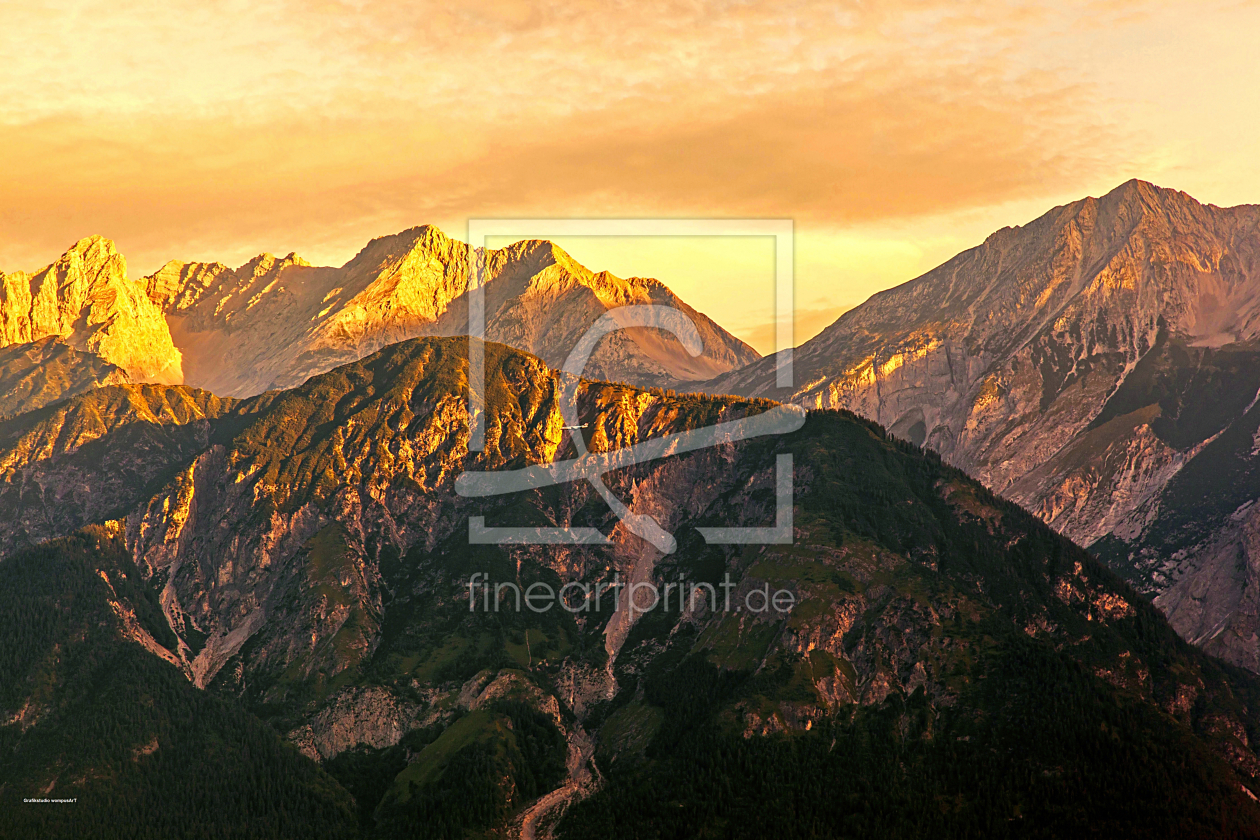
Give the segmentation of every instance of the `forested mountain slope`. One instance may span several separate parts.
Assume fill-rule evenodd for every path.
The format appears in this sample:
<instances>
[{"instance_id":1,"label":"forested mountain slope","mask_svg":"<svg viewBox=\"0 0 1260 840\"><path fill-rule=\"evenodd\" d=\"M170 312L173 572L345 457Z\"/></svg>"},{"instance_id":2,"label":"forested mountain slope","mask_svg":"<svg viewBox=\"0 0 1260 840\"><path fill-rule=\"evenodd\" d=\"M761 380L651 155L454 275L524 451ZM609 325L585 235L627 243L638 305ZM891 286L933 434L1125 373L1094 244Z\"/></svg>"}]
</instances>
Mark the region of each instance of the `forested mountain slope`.
<instances>
[{"instance_id":1,"label":"forested mountain slope","mask_svg":"<svg viewBox=\"0 0 1260 840\"><path fill-rule=\"evenodd\" d=\"M164 741L160 724L121 724L109 751L76 758L83 716L63 715L98 677L64 653L81 644L125 652L150 670L128 682L149 692L154 716L177 716L196 697L234 714L198 784L233 791L223 774L238 760L246 777L284 765L287 779L267 803L299 803L308 817L370 837L461 837L489 830L558 832L561 837L1061 836L1260 836L1259 682L1180 641L1155 608L1084 551L929 453L843 411L813 411L797 431L687 452L614 470L608 485L638 513L651 513L679 542L665 555L626 530L587 483L565 484L476 500L452 492L464 470L509 470L574 456L558 407L558 376L535 357L488 345L487 451L468 453L466 339L417 339L219 414L235 423L111 524L0 559L0 572L28 582L0 593L7 627L25 639L5 663L2 737L41 758L4 773L5 797L47 787L87 800L211 737L191 731ZM598 452L776 408L766 401L674 395L586 381L577 398L587 446ZM471 575L518 586L689 581L715 587L687 607L630 610L625 598L576 611L516 609L507 590L500 610L470 609ZM773 524L776 460L789 453L795 464L792 545L706 546L696 527ZM608 545L470 545L468 516L484 516L487 526L594 526L610 537ZM313 765L232 752L253 714L338 781L330 788ZM791 594L790 609L753 609L764 586ZM305 824L275 822L274 836L302 836Z\"/></svg>"}]
</instances>

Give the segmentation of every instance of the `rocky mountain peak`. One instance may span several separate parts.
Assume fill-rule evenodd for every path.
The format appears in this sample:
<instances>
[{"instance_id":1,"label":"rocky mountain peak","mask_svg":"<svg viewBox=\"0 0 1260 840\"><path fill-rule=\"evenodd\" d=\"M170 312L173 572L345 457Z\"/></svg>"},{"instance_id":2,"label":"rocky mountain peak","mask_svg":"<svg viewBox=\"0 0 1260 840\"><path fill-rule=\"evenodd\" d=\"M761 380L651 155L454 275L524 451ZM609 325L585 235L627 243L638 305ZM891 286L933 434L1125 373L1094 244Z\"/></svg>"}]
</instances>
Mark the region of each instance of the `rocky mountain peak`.
<instances>
[{"instance_id":1,"label":"rocky mountain peak","mask_svg":"<svg viewBox=\"0 0 1260 840\"><path fill-rule=\"evenodd\" d=\"M4 277L0 300L0 346L29 343L50 336L59 338L74 349L92 353L143 381L177 382L182 380L181 355L175 348L159 308L150 299L142 285L128 279L126 262L112 241L99 235L81 239L50 265L32 275L20 273Z\"/></svg>"},{"instance_id":2,"label":"rocky mountain peak","mask_svg":"<svg viewBox=\"0 0 1260 840\"><path fill-rule=\"evenodd\" d=\"M113 241L102 236L94 235L79 240L49 266L34 276L33 281L38 282L39 278L48 278L56 281L56 287L49 287L49 292L56 291L60 297L84 299L102 289L127 284L127 264L125 259L118 251Z\"/></svg>"},{"instance_id":3,"label":"rocky mountain peak","mask_svg":"<svg viewBox=\"0 0 1260 840\"><path fill-rule=\"evenodd\" d=\"M268 252L264 252L244 264L236 270L237 275L259 277L274 273L291 266L310 267L310 263L292 252L280 259Z\"/></svg>"},{"instance_id":4,"label":"rocky mountain peak","mask_svg":"<svg viewBox=\"0 0 1260 840\"><path fill-rule=\"evenodd\" d=\"M117 257L122 259L113 240L98 234L95 234L81 239L68 249L61 259L77 257L87 262L97 262ZM122 263L125 267L125 258Z\"/></svg>"},{"instance_id":5,"label":"rocky mountain peak","mask_svg":"<svg viewBox=\"0 0 1260 840\"><path fill-rule=\"evenodd\" d=\"M1260 206L1221 208L1202 204L1185 193L1133 179L1099 198L1087 198L1053 209L1024 226L1005 229L918 278L874 296L796 350L797 400L813 406L852 408L941 451L1000 490L1054 452L1101 411L1103 403L1155 344L1162 328L1196 346L1221 347L1260 337ZM1056 417L1027 463L1000 443L1017 425L1025 436L1034 416L1083 387L1094 396L1075 400L1072 418ZM768 395L774 393L772 365L764 361L705 386L714 392ZM1023 408L1013 394L1027 390L1032 409Z\"/></svg>"},{"instance_id":6,"label":"rocky mountain peak","mask_svg":"<svg viewBox=\"0 0 1260 840\"><path fill-rule=\"evenodd\" d=\"M491 294L506 299L519 295L547 295L560 293L581 286L590 286L595 274L554 243L544 240L521 240L497 249L486 249L482 255L483 282L489 283L493 280L497 287Z\"/></svg>"},{"instance_id":7,"label":"rocky mountain peak","mask_svg":"<svg viewBox=\"0 0 1260 840\"><path fill-rule=\"evenodd\" d=\"M797 351L797 371L814 370L813 388L825 377L841 373L851 350L863 356L884 347L888 357L932 341L958 340L993 357L1014 353L1044 330L1077 335L1081 355L1108 349L1138 357L1149 349L1158 323L1212 345L1246 340L1260 335L1260 207L1246 206L1224 209L1200 203L1185 193L1133 179L1099 198L1088 198L1055 208L1024 226L1003 229L921 277L878 294L845 315ZM733 375L748 382L771 382L769 364Z\"/></svg>"},{"instance_id":8,"label":"rocky mountain peak","mask_svg":"<svg viewBox=\"0 0 1260 840\"><path fill-rule=\"evenodd\" d=\"M1199 203L1187 193L1171 188L1162 187L1146 180L1132 178L1109 191L1100 199L1086 198L1085 201L1096 201L1122 203L1142 202L1152 207L1158 207L1167 202L1181 201L1195 204Z\"/></svg>"},{"instance_id":9,"label":"rocky mountain peak","mask_svg":"<svg viewBox=\"0 0 1260 840\"><path fill-rule=\"evenodd\" d=\"M469 246L431 225L422 225L372 240L341 268L314 267L292 254L282 259L264 253L234 271L218 263L169 263L143 283L148 297L166 312L176 344L189 350L188 382L235 397L298 384L310 376L363 357L391 343L423 335L458 335L466 332L469 279ZM681 302L657 281L623 280L608 272L594 273L553 243L542 240L525 240L483 253L487 336L560 364L584 330L612 306L652 303L682 307L698 322L707 351L695 361L671 337L644 335L611 337L597 354L595 375L643 384L671 385L679 381L704 378L755 359L757 353Z\"/></svg>"},{"instance_id":10,"label":"rocky mountain peak","mask_svg":"<svg viewBox=\"0 0 1260 840\"><path fill-rule=\"evenodd\" d=\"M392 235L372 239L358 254L343 266L342 270L352 275L373 274L377 276L397 270L407 263L422 264L430 259L436 259L443 262L456 262L460 256L467 259L467 246L463 243L452 239L435 226L426 224L408 229Z\"/></svg>"},{"instance_id":11,"label":"rocky mountain peak","mask_svg":"<svg viewBox=\"0 0 1260 840\"><path fill-rule=\"evenodd\" d=\"M578 274L589 275L593 273L578 262L562 248L549 240L529 239L512 243L499 250L505 259L525 262L534 261L540 264L554 264L559 265Z\"/></svg>"},{"instance_id":12,"label":"rocky mountain peak","mask_svg":"<svg viewBox=\"0 0 1260 840\"><path fill-rule=\"evenodd\" d=\"M147 296L164 312L179 313L190 309L208 290L217 285L221 276L233 272L229 267L219 262L205 263L170 260L156 272L141 280Z\"/></svg>"},{"instance_id":13,"label":"rocky mountain peak","mask_svg":"<svg viewBox=\"0 0 1260 840\"><path fill-rule=\"evenodd\" d=\"M1134 179L1105 194L1055 208L1025 225L1004 229L924 275L869 299L795 351L797 387L788 395L775 390L772 363L763 361L704 385L709 392L786 397L812 407L846 408L878 421L895 434L932 448L1083 545L1111 538L1145 551L1152 522L1186 522L1187 499L1227 496L1243 479L1216 482L1226 462L1250 476L1258 448L1252 437L1260 417L1251 415L1260 381L1253 373L1260 330L1260 206L1215 207L1177 191ZM1173 624L1198 641L1229 626L1240 642L1220 648L1237 664L1260 668L1260 650L1247 620L1222 619L1244 584L1194 615L1203 593L1230 589L1187 577L1195 588L1161 603L1178 605ZM1155 595L1170 579L1165 566L1173 555L1228 558L1203 569L1233 581L1245 535L1214 542L1223 531L1197 527L1198 549L1166 535L1143 557L1139 584ZM1203 475L1193 491L1176 490L1190 473ZM1251 498L1233 494L1223 518ZM1182 472L1199 463L1201 450L1214 466Z\"/></svg>"}]
</instances>

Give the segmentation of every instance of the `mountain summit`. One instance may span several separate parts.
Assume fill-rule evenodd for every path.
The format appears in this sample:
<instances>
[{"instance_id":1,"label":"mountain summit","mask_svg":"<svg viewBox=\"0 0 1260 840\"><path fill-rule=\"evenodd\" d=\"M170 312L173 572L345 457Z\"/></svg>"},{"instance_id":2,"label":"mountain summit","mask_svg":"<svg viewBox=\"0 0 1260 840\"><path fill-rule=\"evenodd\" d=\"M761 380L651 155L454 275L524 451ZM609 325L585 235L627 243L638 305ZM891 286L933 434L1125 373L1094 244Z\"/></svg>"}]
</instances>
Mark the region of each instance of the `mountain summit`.
<instances>
[{"instance_id":1,"label":"mountain summit","mask_svg":"<svg viewBox=\"0 0 1260 840\"><path fill-rule=\"evenodd\" d=\"M187 382L222 394L239 396L299 384L313 375L363 357L387 345L421 335L459 335L467 332L468 246L427 225L373 240L342 268L313 267L293 254L280 260L266 253L233 271L220 263L170 263L143 281L150 299L165 311L176 344L185 350ZM586 329L609 309L626 304L662 304L682 309L697 323L706 351L693 359L674 338L654 330L635 330L606 337L592 358L589 375L644 385L667 386L728 371L759 358L755 351L691 308L658 281L592 272L549 241L525 241L485 253L486 335L560 365Z\"/></svg>"},{"instance_id":2,"label":"mountain summit","mask_svg":"<svg viewBox=\"0 0 1260 840\"><path fill-rule=\"evenodd\" d=\"M111 241L97 235L80 240L55 262L32 275L20 272L9 275L0 273L0 347L31 343L52 337L78 351L86 351L142 380L169 383L182 381L181 355L173 344L161 312L135 283L127 278L127 263Z\"/></svg>"},{"instance_id":3,"label":"mountain summit","mask_svg":"<svg viewBox=\"0 0 1260 840\"><path fill-rule=\"evenodd\" d=\"M897 435L932 448L1083 545L1093 545L1163 607L1182 634L1241 664L1260 669L1260 625L1246 603L1260 603L1260 555L1241 564L1216 558L1252 555L1246 538L1230 515L1260 492L1224 486L1223 464L1248 474L1256 454L1251 438L1260 418L1251 414L1260 385L1260 206L1219 207L1201 204L1187 194L1134 180L1104 195L1055 208L1024 227L1006 228L919 278L874 296L795 351L796 389L788 395L774 391L773 360L767 359L704 385L711 392L788 398L813 408L845 407L887 425ZM1220 499L1227 510L1200 510L1192 528L1182 521L1190 497ZM1162 533L1167 522L1181 523L1176 536ZM1213 458L1216 470L1186 467ZM1189 476L1199 476L1193 493L1182 488Z\"/></svg>"},{"instance_id":4,"label":"mountain summit","mask_svg":"<svg viewBox=\"0 0 1260 840\"><path fill-rule=\"evenodd\" d=\"M128 280L125 260L110 240L97 236L82 239L54 263L34 274L0 275L0 344L23 358L48 352L24 345L51 338L85 355L64 357L78 365L65 381L92 382L111 364L136 381L189 384L233 397L289 386L408 338L466 334L470 248L429 224L373 240L341 268L313 266L293 252L281 258L265 252L234 269L220 262L171 262L139 281ZM656 329L635 328L604 337L585 371L591 377L661 387L712 377L755 361L760 355L653 279L619 277L587 269L551 242L533 240L483 252L486 337L538 355L550 364L560 366L586 330L608 310L628 304L654 304L679 308L695 322L705 350L692 358L673 336ZM42 388L39 400L20 400L10 410L29 410L58 396L55 388Z\"/></svg>"}]
</instances>

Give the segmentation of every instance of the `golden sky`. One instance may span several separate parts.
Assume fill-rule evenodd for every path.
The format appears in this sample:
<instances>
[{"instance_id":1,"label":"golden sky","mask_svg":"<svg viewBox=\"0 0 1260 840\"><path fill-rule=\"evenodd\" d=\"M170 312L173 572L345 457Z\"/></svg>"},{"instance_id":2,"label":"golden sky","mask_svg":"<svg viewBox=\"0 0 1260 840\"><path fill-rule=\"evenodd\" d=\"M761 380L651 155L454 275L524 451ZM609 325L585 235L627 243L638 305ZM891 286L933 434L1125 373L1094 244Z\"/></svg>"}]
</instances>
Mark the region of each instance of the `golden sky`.
<instances>
[{"instance_id":1,"label":"golden sky","mask_svg":"<svg viewBox=\"0 0 1260 840\"><path fill-rule=\"evenodd\" d=\"M1031 2L896 0L873 2L739 1L387 3L370 0L145 2L19 2L0 3L0 271L40 268L80 237L98 232L116 240L137 277L172 257L240 263L264 250L339 266L371 238L429 221L460 237L469 217L786 217L796 220L798 342L877 290L910 279L1007 224L1021 224L1058 204L1140 177L1221 205L1260 202L1260 67L1255 60L1260 4L1252 2ZM591 268L655 277L763 351L772 347L768 242L659 241L632 243L577 239L560 243Z\"/></svg>"}]
</instances>

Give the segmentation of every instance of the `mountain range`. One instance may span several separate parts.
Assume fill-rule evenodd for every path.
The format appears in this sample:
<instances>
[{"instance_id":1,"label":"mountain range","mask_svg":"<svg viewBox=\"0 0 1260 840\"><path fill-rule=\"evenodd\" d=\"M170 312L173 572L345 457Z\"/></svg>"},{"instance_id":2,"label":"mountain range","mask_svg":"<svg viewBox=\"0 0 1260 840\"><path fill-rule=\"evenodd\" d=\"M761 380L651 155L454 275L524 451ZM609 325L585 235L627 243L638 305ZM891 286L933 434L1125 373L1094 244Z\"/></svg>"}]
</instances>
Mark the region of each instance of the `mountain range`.
<instances>
[{"instance_id":1,"label":"mountain range","mask_svg":"<svg viewBox=\"0 0 1260 840\"><path fill-rule=\"evenodd\" d=\"M1063 534L1093 549L1160 606L1183 636L1237 664L1260 671L1260 558L1253 547L1256 524L1247 513L1260 492L1255 479L1260 373L1260 205L1223 208L1202 204L1183 193L1132 180L1104 196L1057 207L1024 227L1004 229L923 276L874 296L795 351L796 388L782 393L774 388L773 359L759 361L701 386L713 392L776 397L819 408L844 407L886 425L894 434L934 449L995 491L1029 509Z\"/></svg>"},{"instance_id":2,"label":"mountain range","mask_svg":"<svg viewBox=\"0 0 1260 840\"><path fill-rule=\"evenodd\" d=\"M613 492L678 536L678 552L665 556L627 529L585 482L527 490L501 498L467 499L452 491L460 473L551 463L577 454L563 429L557 374L539 359L498 344L486 345L488 450L468 452L466 339L424 338L396 344L290 389L236 401L175 385L110 385L7 421L1 436L12 520L44 523L39 534L6 532L0 568L0 796L12 805L14 836L190 836L189 825L206 835L373 837L558 836L871 836L1076 835L1102 827L1110 837L1248 836L1260 833L1259 679L1216 661L1179 639L1150 604L1087 553L929 452L847 412L813 411L798 432L731 443L617 469L607 477ZM623 384L585 381L577 393L586 446L597 453L775 408L774 402L643 391ZM522 587L642 581L713 586L683 608L631 610L629 599L606 599L581 611L513 609L509 591L500 610L469 608L471 575ZM761 525L775 518L775 459L789 453L794 463L793 545L707 546L697 525ZM608 545L484 545L469 541L469 515L495 525L596 527ZM19 807L17 796L74 797L79 811ZM754 609L759 592L791 592L789 608ZM117 475L127 459L145 461L144 474Z\"/></svg>"},{"instance_id":3,"label":"mountain range","mask_svg":"<svg viewBox=\"0 0 1260 840\"><path fill-rule=\"evenodd\" d=\"M795 350L796 388L776 390L773 366L655 281L591 272L551 243L531 241L477 254L427 225L373 241L341 269L263 254L242 266L174 262L136 282L108 239L86 238L42 272L1 276L0 531L0 788L14 837L689 837L1260 836L1260 547L1254 501L1260 497L1260 207L1217 208L1137 180L997 234L924 276L877 295ZM501 497L469 498L455 492L460 474L538 468L774 411L787 401L809 408L801 428L619 467L604 476L612 493L677 537L668 555L630 531L588 482L529 487ZM695 321L706 349L696 358L665 333L641 327L604 338L576 389L578 428L561 413L562 364L584 330L618 305L674 305ZM622 582L712 589L674 610L618 597L573 611L512 608L510 587L598 588ZM486 277L486 449L469 451L467 297L472 256ZM709 545L699 529L777 523L777 465L792 463L791 545ZM488 545L474 538L473 516L492 527L596 528L604 544ZM36 797L75 798L79 811L21 805ZM752 609L759 593L791 595L787 609ZM475 580L510 585L479 603Z\"/></svg>"},{"instance_id":4,"label":"mountain range","mask_svg":"<svg viewBox=\"0 0 1260 840\"><path fill-rule=\"evenodd\" d=\"M373 240L342 268L314 267L294 254L281 258L264 253L234 270L221 263L169 262L153 274L132 282L125 261L112 242L97 235L80 241L52 265L34 274L0 274L0 345L19 355L24 345L51 338L85 355L82 374L68 378L62 396L106 380L92 366L112 365L135 381L193 385L223 396L241 397L298 385L312 376L413 336L466 334L470 260L469 248L430 225ZM561 366L585 330L608 311L625 305L652 304L680 309L692 319L704 344L703 354L693 358L672 335L648 327L621 331L604 338L592 356L586 373L593 377L660 387L713 376L759 358L754 350L687 305L658 281L589 271L551 242L527 241L477 254L485 296L485 335ZM36 408L43 404L38 392L14 408Z\"/></svg>"}]
</instances>

